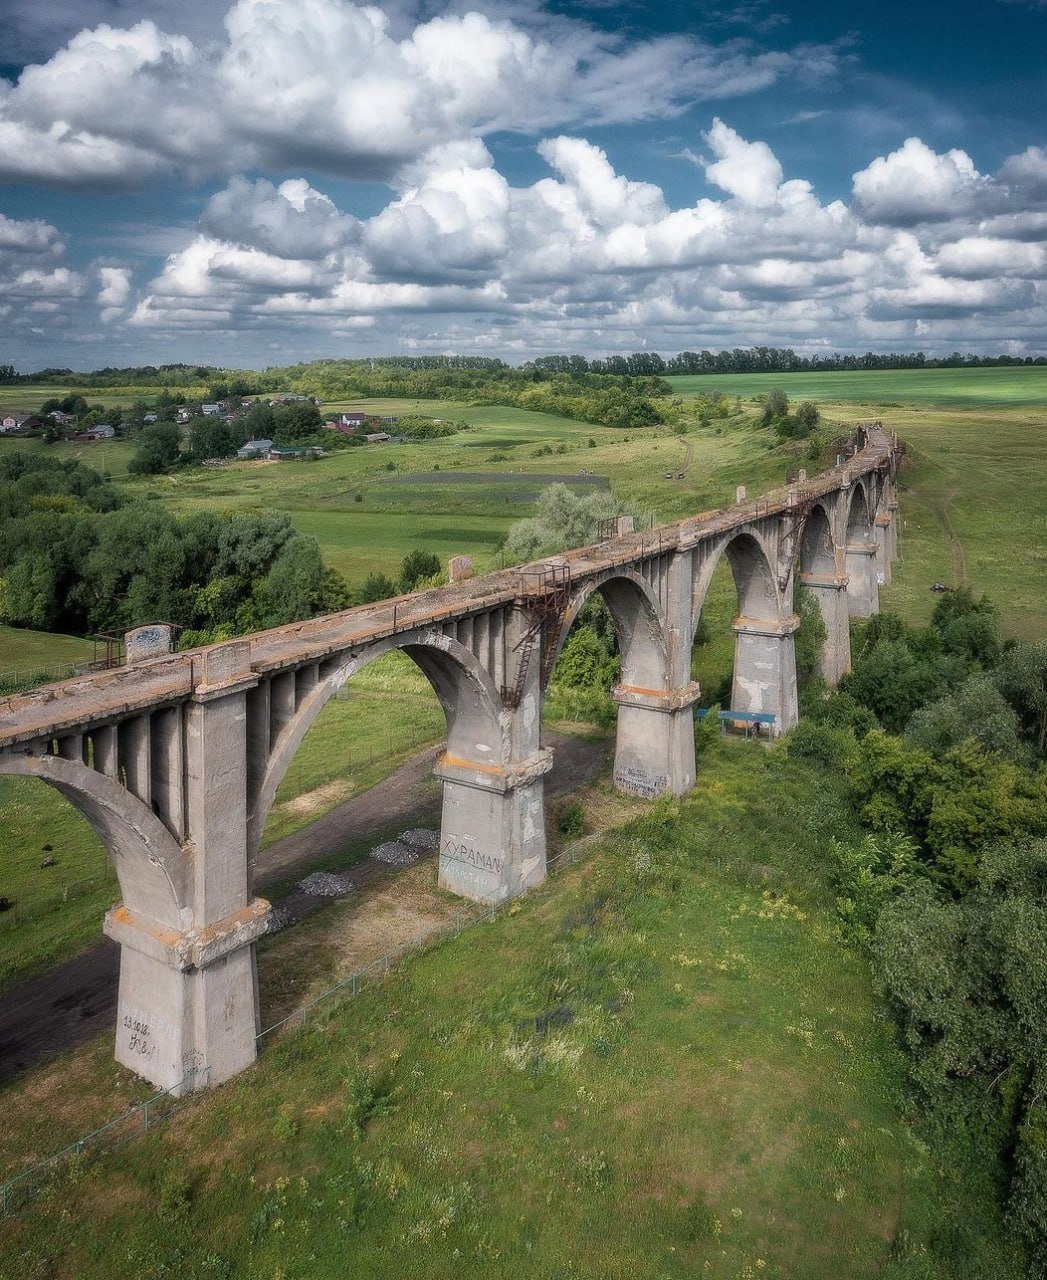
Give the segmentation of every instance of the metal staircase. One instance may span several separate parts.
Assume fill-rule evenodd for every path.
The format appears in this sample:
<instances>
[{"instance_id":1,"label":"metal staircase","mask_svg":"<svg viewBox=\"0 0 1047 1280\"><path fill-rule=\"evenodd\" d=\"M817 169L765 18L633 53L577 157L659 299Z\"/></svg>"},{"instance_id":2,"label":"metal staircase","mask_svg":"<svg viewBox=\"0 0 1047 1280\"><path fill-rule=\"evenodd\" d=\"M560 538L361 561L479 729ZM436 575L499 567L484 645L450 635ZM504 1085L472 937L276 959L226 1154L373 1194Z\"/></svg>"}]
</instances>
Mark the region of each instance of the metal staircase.
<instances>
[{"instance_id":1,"label":"metal staircase","mask_svg":"<svg viewBox=\"0 0 1047 1280\"><path fill-rule=\"evenodd\" d=\"M520 705L530 665L537 649L541 655L540 679L543 684L551 672L571 595L571 566L565 564L546 564L521 570L518 575L515 605L528 619L528 628L513 649L518 655L515 681L512 686L503 686L501 692L503 706L514 709Z\"/></svg>"}]
</instances>

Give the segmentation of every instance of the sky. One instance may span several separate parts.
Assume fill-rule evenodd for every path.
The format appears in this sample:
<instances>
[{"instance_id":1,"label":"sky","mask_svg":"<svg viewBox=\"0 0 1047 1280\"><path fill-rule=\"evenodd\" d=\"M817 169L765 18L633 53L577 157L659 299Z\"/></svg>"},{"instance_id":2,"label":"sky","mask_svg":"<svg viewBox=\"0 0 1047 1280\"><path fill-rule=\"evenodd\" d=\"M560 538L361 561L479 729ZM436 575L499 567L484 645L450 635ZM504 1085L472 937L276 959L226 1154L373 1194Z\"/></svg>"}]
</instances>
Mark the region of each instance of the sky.
<instances>
[{"instance_id":1,"label":"sky","mask_svg":"<svg viewBox=\"0 0 1047 1280\"><path fill-rule=\"evenodd\" d=\"M759 344L800 350L1045 353L1047 340L1047 0L853 0L845 6L751 0L590 0L355 3L339 0L89 0L3 0L0 76L0 360L23 371L178 362L258 368L316 358L439 353L493 355L516 364L540 354L702 350Z\"/></svg>"}]
</instances>

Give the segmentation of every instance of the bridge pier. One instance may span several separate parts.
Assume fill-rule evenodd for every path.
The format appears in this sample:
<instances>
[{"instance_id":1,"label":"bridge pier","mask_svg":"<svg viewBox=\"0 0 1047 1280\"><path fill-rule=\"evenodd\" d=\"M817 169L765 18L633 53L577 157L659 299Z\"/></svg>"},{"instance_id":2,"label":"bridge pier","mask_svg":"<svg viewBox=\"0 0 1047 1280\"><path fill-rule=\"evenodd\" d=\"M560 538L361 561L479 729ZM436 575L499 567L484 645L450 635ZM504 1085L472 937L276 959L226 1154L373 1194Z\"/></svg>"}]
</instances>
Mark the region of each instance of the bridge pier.
<instances>
[{"instance_id":1,"label":"bridge pier","mask_svg":"<svg viewBox=\"0 0 1047 1280\"><path fill-rule=\"evenodd\" d=\"M846 597L849 616L864 618L879 613L879 601L876 563L879 544L871 542L847 542L845 550L845 563L848 582Z\"/></svg>"},{"instance_id":2,"label":"bridge pier","mask_svg":"<svg viewBox=\"0 0 1047 1280\"><path fill-rule=\"evenodd\" d=\"M848 580L847 576L833 574L801 573L801 580L817 601L827 633L820 658L819 673L830 688L834 688L842 677L851 670L849 619L846 591Z\"/></svg>"},{"instance_id":3,"label":"bridge pier","mask_svg":"<svg viewBox=\"0 0 1047 1280\"><path fill-rule=\"evenodd\" d=\"M181 716L154 727L150 751L164 758L176 747L185 749L183 820L186 826L184 877L178 908L178 928L119 904L106 915L105 932L122 946L116 1058L160 1088L174 1088L194 1069L207 1068L184 1089L221 1083L255 1061L258 1012L254 943L266 930L269 904L250 895L247 846L247 767L246 696L259 680L250 670L250 643L236 642L206 652L203 669Z\"/></svg>"},{"instance_id":4,"label":"bridge pier","mask_svg":"<svg viewBox=\"0 0 1047 1280\"><path fill-rule=\"evenodd\" d=\"M547 872L544 813L544 776L552 767L552 751L542 749L523 763L507 767L469 762L444 754L437 763L434 773L444 782L439 870L440 887L475 901L495 903L515 898L544 881Z\"/></svg>"},{"instance_id":5,"label":"bridge pier","mask_svg":"<svg viewBox=\"0 0 1047 1280\"><path fill-rule=\"evenodd\" d=\"M736 638L731 708L735 710L772 713L777 717L772 736L786 733L798 721L798 708L794 639L801 620L794 614L780 620L758 620L740 617L732 625Z\"/></svg>"},{"instance_id":6,"label":"bridge pier","mask_svg":"<svg viewBox=\"0 0 1047 1280\"><path fill-rule=\"evenodd\" d=\"M695 779L694 726L691 708L701 695L698 683L692 682L680 689L665 691L643 689L625 685L615 686L611 695L618 708L617 734L613 776L615 786L623 792L649 799L664 793L682 796L694 788Z\"/></svg>"},{"instance_id":7,"label":"bridge pier","mask_svg":"<svg viewBox=\"0 0 1047 1280\"><path fill-rule=\"evenodd\" d=\"M880 512L875 518L874 524L878 539L874 564L877 585L889 585L891 581L891 562L890 545L892 518L888 512Z\"/></svg>"},{"instance_id":8,"label":"bridge pier","mask_svg":"<svg viewBox=\"0 0 1047 1280\"><path fill-rule=\"evenodd\" d=\"M138 916L120 904L105 915L104 932L121 945L116 1060L160 1088L182 1093L230 1078L255 1060L257 998L254 942L265 932L270 904L258 898L242 910L207 928L178 933ZM177 1087L196 1068L207 1068L199 1077Z\"/></svg>"}]
</instances>

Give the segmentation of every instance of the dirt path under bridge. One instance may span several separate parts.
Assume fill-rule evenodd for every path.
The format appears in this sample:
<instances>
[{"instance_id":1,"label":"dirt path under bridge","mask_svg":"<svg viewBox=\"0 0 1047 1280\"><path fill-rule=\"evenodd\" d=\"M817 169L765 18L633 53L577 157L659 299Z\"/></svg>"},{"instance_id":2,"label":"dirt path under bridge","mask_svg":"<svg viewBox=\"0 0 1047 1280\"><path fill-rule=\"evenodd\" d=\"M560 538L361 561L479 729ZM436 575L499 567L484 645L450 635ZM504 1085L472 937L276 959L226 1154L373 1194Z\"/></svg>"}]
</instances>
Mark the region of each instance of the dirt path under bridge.
<instances>
[{"instance_id":1,"label":"dirt path under bridge","mask_svg":"<svg viewBox=\"0 0 1047 1280\"><path fill-rule=\"evenodd\" d=\"M120 947L104 938L55 970L20 983L0 999L0 1083L4 1083L53 1054L74 1047L115 1026ZM346 848L366 842L373 846L413 827L439 827L440 792L431 775L437 747L409 760L389 777L299 831L267 847L259 854L255 888L261 892L334 857ZM548 797L572 793L596 777L607 762L612 744L610 740L595 741L549 733L545 740L556 752L556 766L545 782ZM389 881L398 871L369 857L353 868L353 880L360 888ZM331 900L305 895L295 890L272 900L289 905L297 918L321 909Z\"/></svg>"}]
</instances>

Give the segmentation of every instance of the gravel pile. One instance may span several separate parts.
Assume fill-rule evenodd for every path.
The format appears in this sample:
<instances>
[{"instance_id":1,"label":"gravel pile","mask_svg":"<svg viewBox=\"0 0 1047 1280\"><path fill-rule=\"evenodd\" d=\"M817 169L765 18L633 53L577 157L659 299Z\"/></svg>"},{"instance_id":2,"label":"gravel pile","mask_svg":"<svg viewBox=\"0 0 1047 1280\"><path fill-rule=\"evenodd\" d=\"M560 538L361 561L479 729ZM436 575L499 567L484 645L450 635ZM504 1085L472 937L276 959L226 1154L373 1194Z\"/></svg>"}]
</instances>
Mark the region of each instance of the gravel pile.
<instances>
[{"instance_id":1,"label":"gravel pile","mask_svg":"<svg viewBox=\"0 0 1047 1280\"><path fill-rule=\"evenodd\" d=\"M294 914L287 906L279 905L271 909L267 918L267 933L272 934L276 933L287 927L294 922Z\"/></svg>"},{"instance_id":2,"label":"gravel pile","mask_svg":"<svg viewBox=\"0 0 1047 1280\"><path fill-rule=\"evenodd\" d=\"M439 832L430 829L416 828L405 832L398 838L398 842L406 845L422 854L435 852L439 845Z\"/></svg>"},{"instance_id":3,"label":"gravel pile","mask_svg":"<svg viewBox=\"0 0 1047 1280\"><path fill-rule=\"evenodd\" d=\"M319 871L311 874L298 883L296 887L302 892L312 896L336 898L344 896L352 892L356 887L349 874Z\"/></svg>"},{"instance_id":4,"label":"gravel pile","mask_svg":"<svg viewBox=\"0 0 1047 1280\"><path fill-rule=\"evenodd\" d=\"M387 865L397 867L406 867L417 861L421 851L397 840L381 844L371 851L371 857Z\"/></svg>"}]
</instances>

